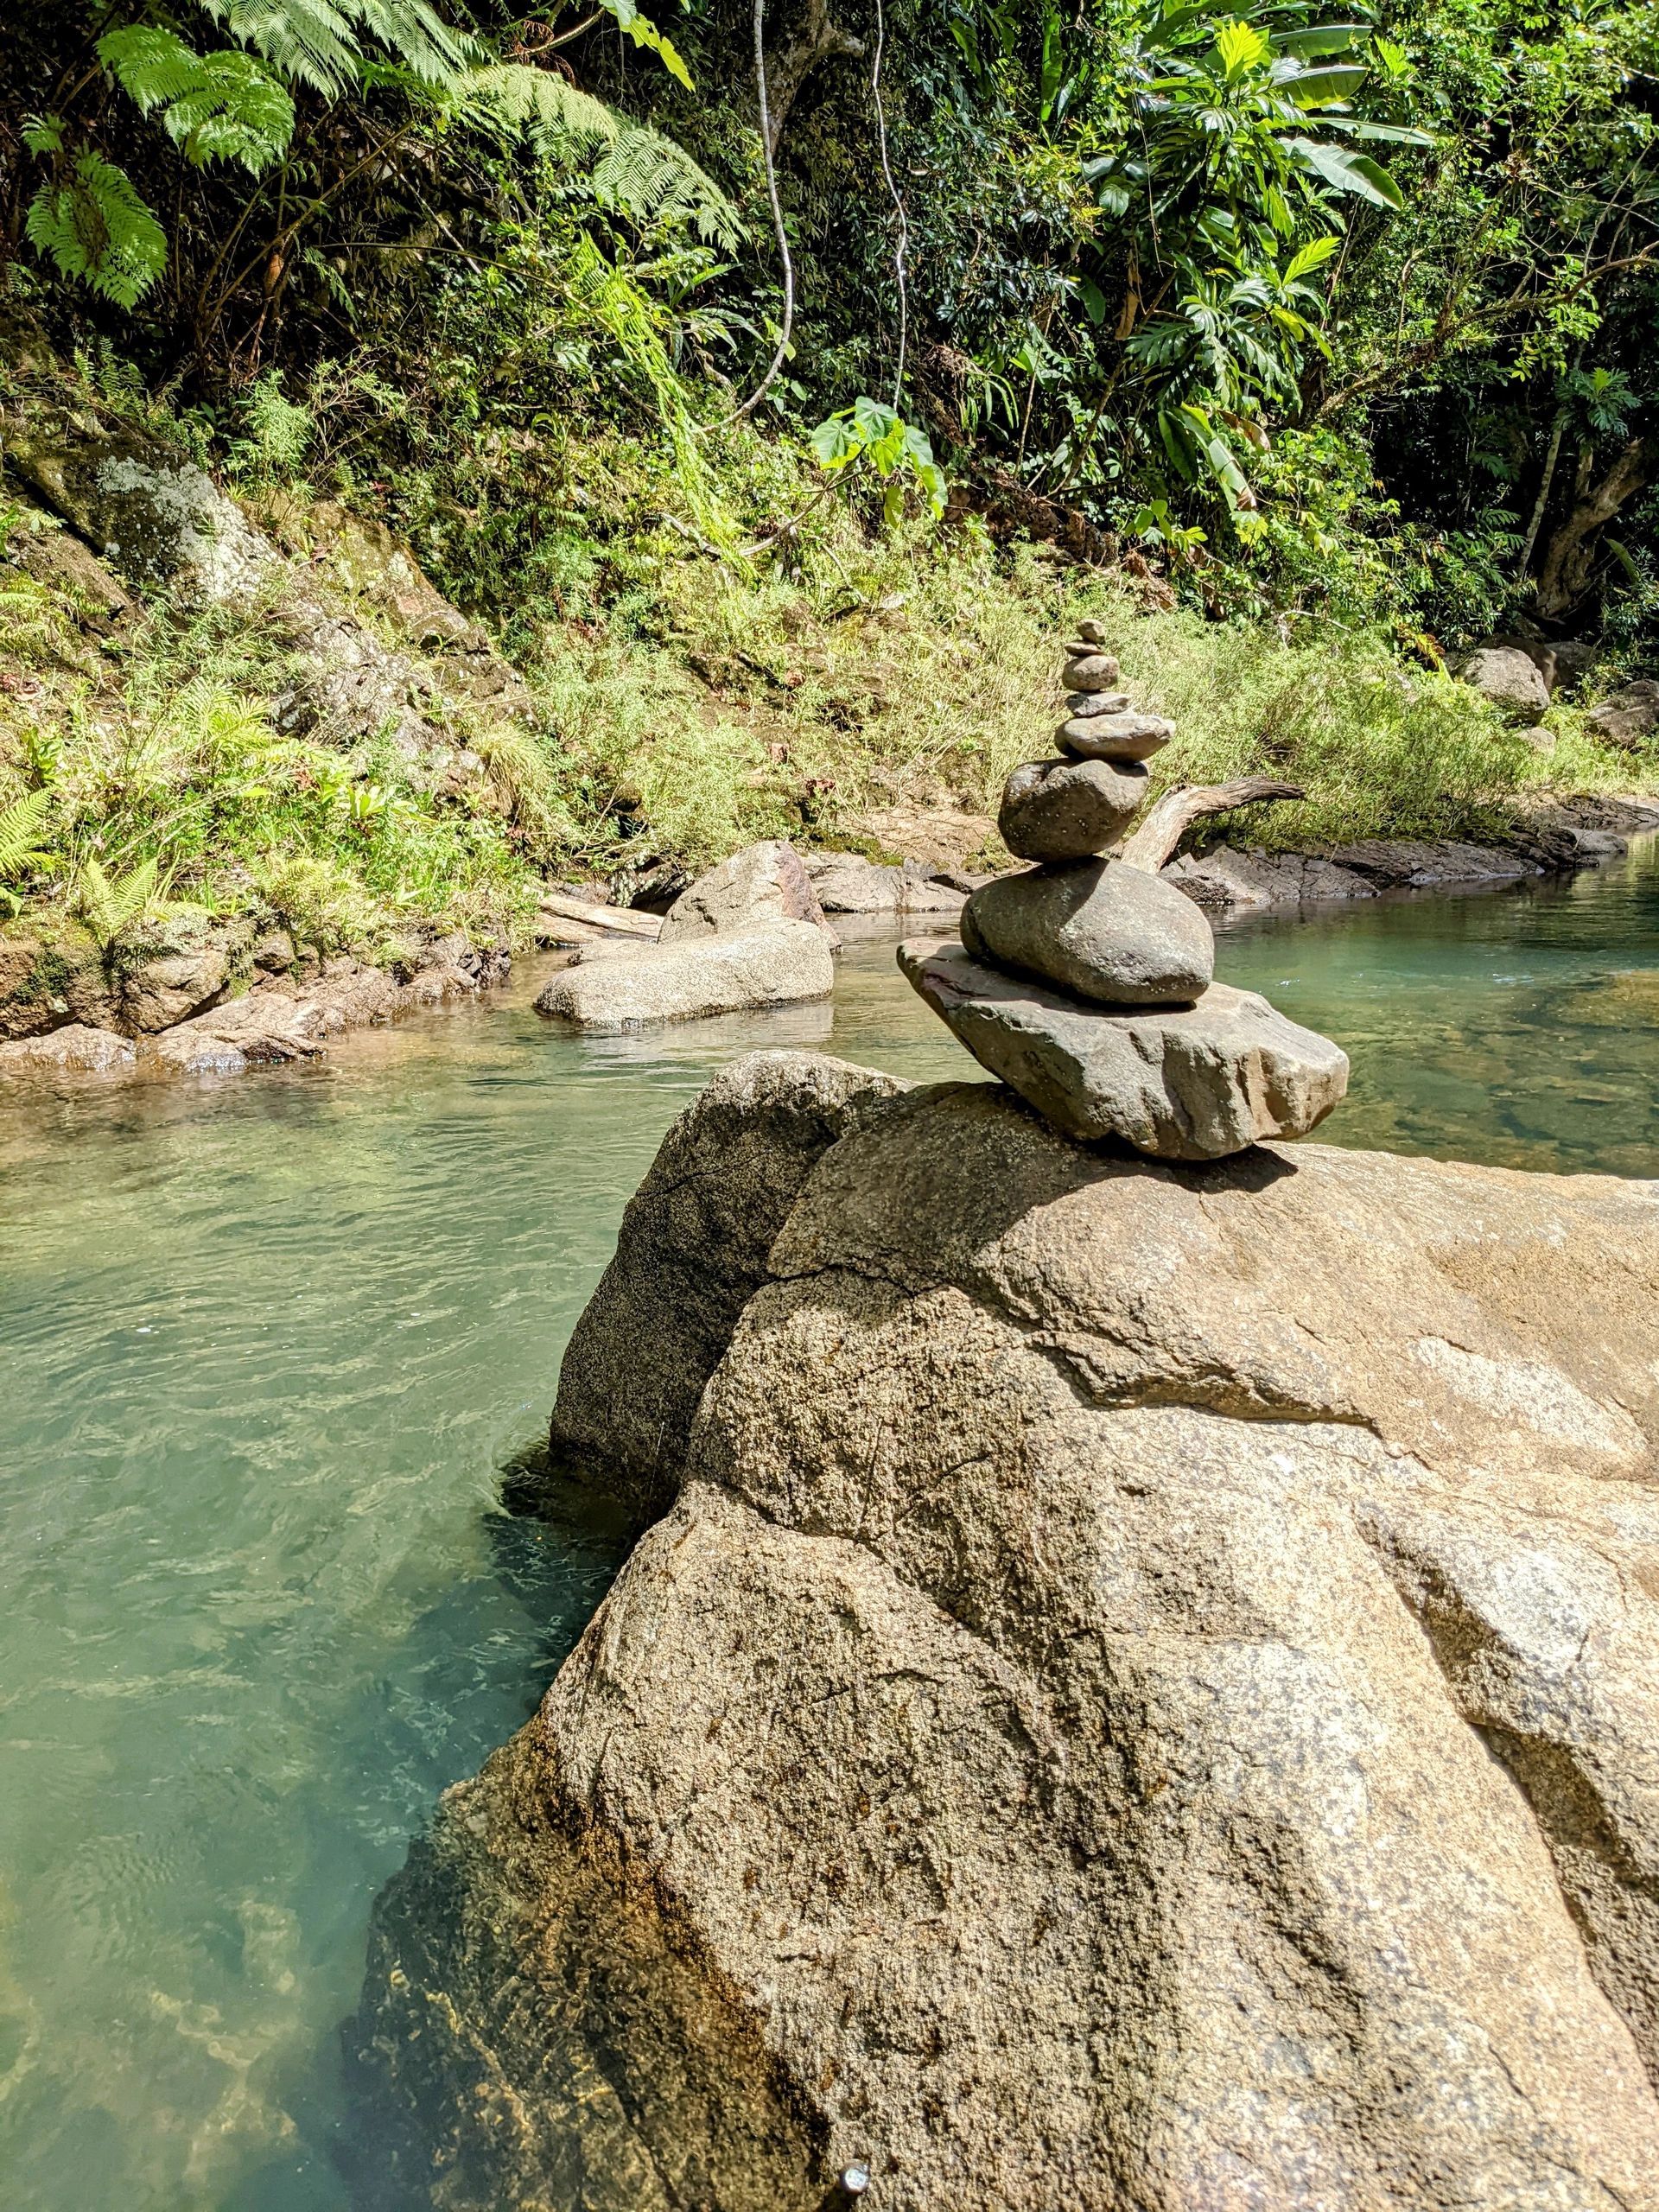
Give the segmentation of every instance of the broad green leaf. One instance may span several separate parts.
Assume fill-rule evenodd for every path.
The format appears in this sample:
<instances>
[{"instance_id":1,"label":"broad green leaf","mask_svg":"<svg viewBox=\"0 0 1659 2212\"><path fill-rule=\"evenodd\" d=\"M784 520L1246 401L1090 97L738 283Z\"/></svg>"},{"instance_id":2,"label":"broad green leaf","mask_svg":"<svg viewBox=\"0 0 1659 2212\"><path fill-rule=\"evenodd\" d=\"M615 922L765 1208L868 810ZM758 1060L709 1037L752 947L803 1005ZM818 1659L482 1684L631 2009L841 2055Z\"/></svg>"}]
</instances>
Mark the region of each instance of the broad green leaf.
<instances>
[{"instance_id":1,"label":"broad green leaf","mask_svg":"<svg viewBox=\"0 0 1659 2212\"><path fill-rule=\"evenodd\" d=\"M1274 42L1276 49L1305 60L1323 55L1346 52L1369 35L1369 26L1351 22L1300 29L1276 35Z\"/></svg>"},{"instance_id":2,"label":"broad green leaf","mask_svg":"<svg viewBox=\"0 0 1659 2212\"><path fill-rule=\"evenodd\" d=\"M1401 190L1386 171L1366 156L1349 152L1341 148L1300 137L1285 140L1286 150L1303 167L1338 190L1365 200L1376 205L1398 210L1404 205Z\"/></svg>"},{"instance_id":3,"label":"broad green leaf","mask_svg":"<svg viewBox=\"0 0 1659 2212\"><path fill-rule=\"evenodd\" d=\"M1344 100L1363 86L1370 73L1362 66L1346 66L1309 70L1301 73L1289 86L1290 95L1297 105L1306 110L1332 100Z\"/></svg>"}]
</instances>

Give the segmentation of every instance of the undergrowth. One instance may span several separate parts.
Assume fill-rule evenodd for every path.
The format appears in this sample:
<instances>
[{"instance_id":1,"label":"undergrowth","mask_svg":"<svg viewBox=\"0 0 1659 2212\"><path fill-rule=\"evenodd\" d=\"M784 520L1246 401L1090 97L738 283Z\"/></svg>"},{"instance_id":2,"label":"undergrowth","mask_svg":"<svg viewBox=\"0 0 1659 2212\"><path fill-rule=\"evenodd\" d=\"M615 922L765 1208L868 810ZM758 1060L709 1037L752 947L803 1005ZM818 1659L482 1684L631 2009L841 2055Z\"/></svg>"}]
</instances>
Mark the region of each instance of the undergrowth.
<instances>
[{"instance_id":1,"label":"undergrowth","mask_svg":"<svg viewBox=\"0 0 1659 2212\"><path fill-rule=\"evenodd\" d=\"M0 557L0 812L41 788L51 801L0 891L0 912L85 907L90 869L117 886L153 863L153 913L269 913L321 948L392 952L411 932L445 926L522 938L542 880L673 858L694 868L764 835L897 857L895 814L919 806L986 817L977 861L1003 858L988 823L1014 763L1049 753L1061 710L1059 640L1084 613L1104 618L1137 702L1171 715L1179 735L1154 766L1157 787L1266 772L1304 785L1307 798L1205 826L1270 848L1329 846L1363 837L1495 834L1529 789L1594 790L1650 786L1659 766L1594 744L1577 709L1554 709L1554 755L1538 754L1468 688L1395 652L1381 634L1327 622L1280 629L1154 606L1035 547L996 548L976 526L883 529L850 500L818 508L811 529L752 559L702 551L658 508L662 458L610 430L541 446L536 486L514 504L510 468L471 477L465 505L416 465L391 482L358 480L342 457L297 476L308 442L285 419L283 452L239 455L243 480L284 478L290 500L335 496L406 527L439 584L510 646L537 702L531 728L457 708L453 734L479 771L458 790L433 781L378 735L344 749L283 734L274 709L289 675L274 628L254 613L192 617L162 602L110 629L67 588ZM721 463L728 504L746 531L809 504L818 486L805 466L747 431Z\"/></svg>"}]
</instances>

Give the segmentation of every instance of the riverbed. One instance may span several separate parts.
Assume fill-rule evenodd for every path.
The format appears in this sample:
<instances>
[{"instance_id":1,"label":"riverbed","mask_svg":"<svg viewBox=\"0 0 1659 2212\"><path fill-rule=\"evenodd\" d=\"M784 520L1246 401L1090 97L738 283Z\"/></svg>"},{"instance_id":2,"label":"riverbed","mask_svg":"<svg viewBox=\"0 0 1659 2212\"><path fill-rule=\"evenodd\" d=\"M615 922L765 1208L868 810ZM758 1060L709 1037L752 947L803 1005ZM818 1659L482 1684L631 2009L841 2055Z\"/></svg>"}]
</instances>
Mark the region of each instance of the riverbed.
<instances>
[{"instance_id":1,"label":"riverbed","mask_svg":"<svg viewBox=\"0 0 1659 2212\"><path fill-rule=\"evenodd\" d=\"M502 1511L501 1478L543 1429L562 1345L609 1253L620 1211L671 1117L726 1059L762 1042L818 1046L925 1081L977 1074L893 969L890 941L849 942L834 1006L588 1044L550 1029L531 1011L532 973L491 1003L343 1040L327 1061L213 1085L86 1084L0 1099L0 1324L7 1382L0 1408L0 2163L12 2212L351 2212L338 2027L356 2000L369 1907L446 1783L467 1772L525 1715L615 1570L625 1537L600 1511L532 1523ZM1220 971L1338 1039L1354 1057L1354 1092L1320 1137L1535 1168L1659 1176L1659 862L1652 848L1606 871L1495 896L1392 900L1243 924L1223 933Z\"/></svg>"}]
</instances>

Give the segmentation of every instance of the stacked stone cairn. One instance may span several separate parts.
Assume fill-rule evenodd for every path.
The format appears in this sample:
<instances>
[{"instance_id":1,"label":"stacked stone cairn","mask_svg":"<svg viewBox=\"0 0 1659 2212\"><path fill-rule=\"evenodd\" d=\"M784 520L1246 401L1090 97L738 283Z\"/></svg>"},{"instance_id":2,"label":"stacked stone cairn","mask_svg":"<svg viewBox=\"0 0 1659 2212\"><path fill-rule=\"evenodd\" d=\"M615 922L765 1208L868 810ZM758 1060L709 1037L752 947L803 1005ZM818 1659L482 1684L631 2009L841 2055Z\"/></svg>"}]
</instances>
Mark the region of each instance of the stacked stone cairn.
<instances>
[{"instance_id":1,"label":"stacked stone cairn","mask_svg":"<svg viewBox=\"0 0 1659 2212\"><path fill-rule=\"evenodd\" d=\"M1215 938L1205 914L1173 885L1116 849L1148 794L1148 761L1173 735L1169 722L1134 709L1100 624L1086 620L1065 649L1066 717L1057 732L1061 757L1018 766L1006 784L998 826L1009 852L1036 865L982 885L961 912L961 943L912 940L899 947L899 966L970 1052L1067 1135L1087 1141L1115 1136L1154 1156L1197 1160L1231 1154L1264 1138L1306 1134L1338 1103L1347 1086L1348 1058L1332 1042L1290 1021L1260 996L1214 982Z\"/></svg>"}]
</instances>

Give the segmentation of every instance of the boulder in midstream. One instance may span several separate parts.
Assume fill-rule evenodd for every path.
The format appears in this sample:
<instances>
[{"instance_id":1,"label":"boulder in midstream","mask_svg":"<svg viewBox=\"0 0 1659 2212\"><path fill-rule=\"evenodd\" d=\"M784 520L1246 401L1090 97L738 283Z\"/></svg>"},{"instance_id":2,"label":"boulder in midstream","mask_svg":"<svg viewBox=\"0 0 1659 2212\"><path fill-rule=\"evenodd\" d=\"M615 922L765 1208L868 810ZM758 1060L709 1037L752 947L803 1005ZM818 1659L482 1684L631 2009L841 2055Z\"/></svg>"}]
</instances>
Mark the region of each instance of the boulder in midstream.
<instances>
[{"instance_id":1,"label":"boulder in midstream","mask_svg":"<svg viewBox=\"0 0 1659 2212\"><path fill-rule=\"evenodd\" d=\"M1080 859L1099 853L1116 837L1147 796L1148 780L1145 769L1096 760L1056 760L1021 763L1007 779L998 817L998 830L1009 852L1032 861L1056 861Z\"/></svg>"},{"instance_id":2,"label":"boulder in midstream","mask_svg":"<svg viewBox=\"0 0 1659 2212\"><path fill-rule=\"evenodd\" d=\"M956 944L912 939L898 949L900 969L970 1053L1064 1134L1086 1141L1116 1136L1155 1158L1189 1160L1222 1158L1270 1137L1302 1135L1318 1125L1345 1094L1348 1058L1333 1042L1291 1021L1256 995L1213 983L1192 1007L1111 1010L988 966Z\"/></svg>"},{"instance_id":3,"label":"boulder in midstream","mask_svg":"<svg viewBox=\"0 0 1659 2212\"><path fill-rule=\"evenodd\" d=\"M966 903L960 923L963 943L976 958L1056 984L1088 999L1115 1006L1178 1005L1194 1001L1213 979L1215 950L1211 925L1194 903L1157 876L1118 860L1090 858L1003 876L981 887Z\"/></svg>"},{"instance_id":4,"label":"boulder in midstream","mask_svg":"<svg viewBox=\"0 0 1659 2212\"><path fill-rule=\"evenodd\" d=\"M1123 762L1143 761L1164 747L1173 734L1173 726L1160 717L1134 712L1120 712L1109 715L1071 717L1060 726L1056 739L1064 750L1079 758Z\"/></svg>"},{"instance_id":5,"label":"boulder in midstream","mask_svg":"<svg viewBox=\"0 0 1659 2212\"><path fill-rule=\"evenodd\" d=\"M1068 1142L996 1085L960 1082L858 1102L853 1069L825 1088L794 1055L725 1070L700 1103L695 1162L671 1135L659 1195L676 1210L616 1255L587 1352L626 1386L645 1342L701 1387L692 1429L657 1471L664 1504L535 1716L478 1779L454 1789L379 1910L352 2050L358 2080L409 2119L386 2205L483 2212L581 2203L588 2212L791 2212L849 2202L836 2177L857 2164L888 2212L1651 2212L1659 2199L1659 1842L1649 1748L1659 1738L1659 1382L1653 1372L1659 1208L1653 1185L1297 1145L1184 1167ZM731 1280L730 1224L741 1223L752 1292ZM753 1216L756 1159L785 1167Z\"/></svg>"},{"instance_id":6,"label":"boulder in midstream","mask_svg":"<svg viewBox=\"0 0 1659 2212\"><path fill-rule=\"evenodd\" d=\"M1065 664L1062 680L1065 690L1082 691L1100 691L1112 690L1116 686L1120 672L1119 663L1111 656L1085 652L1076 654Z\"/></svg>"}]
</instances>

